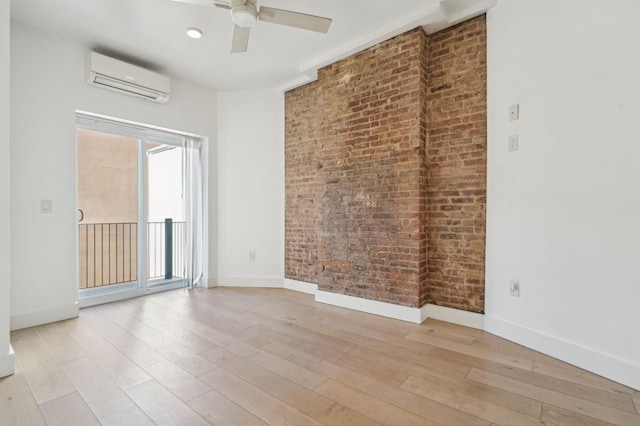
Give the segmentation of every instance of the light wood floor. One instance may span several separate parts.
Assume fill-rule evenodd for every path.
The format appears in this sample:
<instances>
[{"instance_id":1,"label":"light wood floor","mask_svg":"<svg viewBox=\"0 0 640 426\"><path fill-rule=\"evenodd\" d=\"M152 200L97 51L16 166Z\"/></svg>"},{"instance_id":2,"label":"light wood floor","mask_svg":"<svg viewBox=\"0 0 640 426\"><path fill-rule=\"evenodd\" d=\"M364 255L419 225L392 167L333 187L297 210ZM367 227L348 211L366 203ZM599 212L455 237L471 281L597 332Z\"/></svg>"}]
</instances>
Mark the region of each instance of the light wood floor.
<instances>
[{"instance_id":1,"label":"light wood floor","mask_svg":"<svg viewBox=\"0 0 640 426\"><path fill-rule=\"evenodd\" d=\"M143 425L147 424L284 425L517 425L640 425L640 393L482 331L431 320L416 325L316 303L311 296L285 290L220 288L174 291L82 310L79 318L11 333L17 360L17 374L0 380L0 425Z\"/></svg>"}]
</instances>

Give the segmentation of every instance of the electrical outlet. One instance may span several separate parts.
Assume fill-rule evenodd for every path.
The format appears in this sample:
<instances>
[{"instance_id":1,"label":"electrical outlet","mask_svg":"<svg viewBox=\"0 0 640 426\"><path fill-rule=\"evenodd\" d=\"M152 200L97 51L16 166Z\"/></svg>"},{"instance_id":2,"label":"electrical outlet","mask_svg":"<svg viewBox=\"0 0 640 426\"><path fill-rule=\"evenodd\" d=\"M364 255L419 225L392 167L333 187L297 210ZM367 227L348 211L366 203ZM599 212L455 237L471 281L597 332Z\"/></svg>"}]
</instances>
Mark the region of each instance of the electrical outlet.
<instances>
[{"instance_id":1,"label":"electrical outlet","mask_svg":"<svg viewBox=\"0 0 640 426\"><path fill-rule=\"evenodd\" d=\"M509 295L515 297L520 297L520 285L518 280L510 280L509 283Z\"/></svg>"},{"instance_id":2,"label":"electrical outlet","mask_svg":"<svg viewBox=\"0 0 640 426\"><path fill-rule=\"evenodd\" d=\"M511 152L518 151L519 147L519 139L518 135L513 135L508 137L508 143L507 148L508 152Z\"/></svg>"},{"instance_id":3,"label":"electrical outlet","mask_svg":"<svg viewBox=\"0 0 640 426\"><path fill-rule=\"evenodd\" d=\"M43 213L52 213L52 200L44 199L43 198L40 202L40 212Z\"/></svg>"},{"instance_id":4,"label":"electrical outlet","mask_svg":"<svg viewBox=\"0 0 640 426\"><path fill-rule=\"evenodd\" d=\"M255 261L256 259L256 255L255 251L251 250L250 252L249 250L249 261Z\"/></svg>"}]
</instances>

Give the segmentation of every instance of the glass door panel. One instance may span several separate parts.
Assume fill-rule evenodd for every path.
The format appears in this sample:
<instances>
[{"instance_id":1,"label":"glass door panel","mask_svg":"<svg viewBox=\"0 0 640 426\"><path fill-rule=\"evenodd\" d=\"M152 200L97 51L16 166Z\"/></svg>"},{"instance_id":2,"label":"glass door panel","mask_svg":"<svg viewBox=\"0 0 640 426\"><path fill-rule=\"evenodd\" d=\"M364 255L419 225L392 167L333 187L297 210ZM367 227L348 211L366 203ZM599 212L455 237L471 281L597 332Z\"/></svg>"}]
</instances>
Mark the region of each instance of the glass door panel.
<instances>
[{"instance_id":1,"label":"glass door panel","mask_svg":"<svg viewBox=\"0 0 640 426\"><path fill-rule=\"evenodd\" d=\"M177 284L182 285L184 278L184 239L186 227L185 217L184 194L183 149L180 145L168 144L154 140L146 142L147 168L147 210L148 214L147 227L147 258L148 286Z\"/></svg>"},{"instance_id":2,"label":"glass door panel","mask_svg":"<svg viewBox=\"0 0 640 426\"><path fill-rule=\"evenodd\" d=\"M83 129L79 129L77 134L78 190L77 204L78 208L79 287L80 291L94 289L118 288L138 282L138 177L137 150L138 142L136 138Z\"/></svg>"}]
</instances>

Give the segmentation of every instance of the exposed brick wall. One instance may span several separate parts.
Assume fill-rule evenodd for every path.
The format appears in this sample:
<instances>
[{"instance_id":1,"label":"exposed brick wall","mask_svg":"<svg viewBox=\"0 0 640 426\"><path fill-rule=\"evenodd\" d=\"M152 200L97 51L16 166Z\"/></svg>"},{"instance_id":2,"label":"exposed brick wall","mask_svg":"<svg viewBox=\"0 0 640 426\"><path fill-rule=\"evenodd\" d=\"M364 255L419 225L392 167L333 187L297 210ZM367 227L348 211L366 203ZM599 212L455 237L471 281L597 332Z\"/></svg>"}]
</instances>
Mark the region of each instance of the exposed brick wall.
<instances>
[{"instance_id":1,"label":"exposed brick wall","mask_svg":"<svg viewBox=\"0 0 640 426\"><path fill-rule=\"evenodd\" d=\"M286 146L285 277L315 283L323 290L419 308L427 302L478 312L484 308L484 241L486 182L486 71L485 18L481 17L428 37L418 28L320 70L318 81L287 92L285 99L286 115Z\"/></svg>"},{"instance_id":2,"label":"exposed brick wall","mask_svg":"<svg viewBox=\"0 0 640 426\"><path fill-rule=\"evenodd\" d=\"M428 298L430 303L477 312L484 311L484 288L486 180L486 20L484 15L429 36L428 44L427 107L428 137L427 153L428 183L427 203L428 213Z\"/></svg>"},{"instance_id":3,"label":"exposed brick wall","mask_svg":"<svg viewBox=\"0 0 640 426\"><path fill-rule=\"evenodd\" d=\"M323 290L414 307L420 306L426 299L426 211L425 120L426 36L422 30L416 29L319 70L318 81L286 93L286 100L286 277L315 283Z\"/></svg>"},{"instance_id":4,"label":"exposed brick wall","mask_svg":"<svg viewBox=\"0 0 640 426\"><path fill-rule=\"evenodd\" d=\"M319 101L321 94L319 84L315 82L286 93L285 100L285 124L286 132L285 155L285 277L309 283L318 283L318 273L321 269L318 259L317 230L318 209L320 205L318 198L319 184L317 175L320 165L318 153L322 145L323 121L322 112L318 110L320 106Z\"/></svg>"}]
</instances>

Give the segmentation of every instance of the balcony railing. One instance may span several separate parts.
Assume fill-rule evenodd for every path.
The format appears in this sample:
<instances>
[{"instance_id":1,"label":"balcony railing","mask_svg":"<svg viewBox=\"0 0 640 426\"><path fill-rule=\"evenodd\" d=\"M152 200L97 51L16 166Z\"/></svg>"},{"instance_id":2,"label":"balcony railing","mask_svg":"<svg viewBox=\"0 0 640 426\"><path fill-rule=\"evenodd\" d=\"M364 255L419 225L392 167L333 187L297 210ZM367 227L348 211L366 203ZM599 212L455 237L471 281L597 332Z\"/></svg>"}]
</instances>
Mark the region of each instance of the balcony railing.
<instances>
[{"instance_id":1,"label":"balcony railing","mask_svg":"<svg viewBox=\"0 0 640 426\"><path fill-rule=\"evenodd\" d=\"M122 222L118 223L79 223L79 289L87 289L134 282L138 280L137 255L138 227L136 222ZM182 244L185 230L185 222L174 222L169 219L164 222L148 222L147 227L148 252L147 267L149 280L179 278L182 274L184 264Z\"/></svg>"},{"instance_id":2,"label":"balcony railing","mask_svg":"<svg viewBox=\"0 0 640 426\"><path fill-rule=\"evenodd\" d=\"M163 222L149 222L147 238L148 240L148 277L150 280L155 279L161 279L184 278L184 250L182 242L185 237L186 222L175 222L170 219L168 219Z\"/></svg>"}]
</instances>

